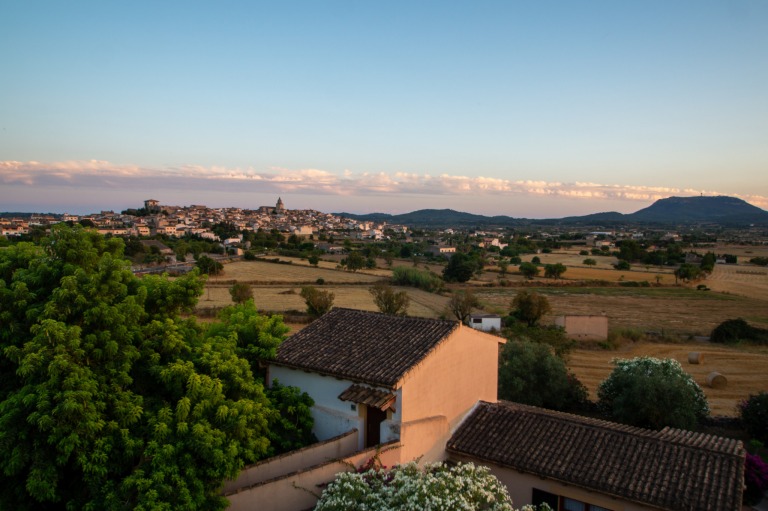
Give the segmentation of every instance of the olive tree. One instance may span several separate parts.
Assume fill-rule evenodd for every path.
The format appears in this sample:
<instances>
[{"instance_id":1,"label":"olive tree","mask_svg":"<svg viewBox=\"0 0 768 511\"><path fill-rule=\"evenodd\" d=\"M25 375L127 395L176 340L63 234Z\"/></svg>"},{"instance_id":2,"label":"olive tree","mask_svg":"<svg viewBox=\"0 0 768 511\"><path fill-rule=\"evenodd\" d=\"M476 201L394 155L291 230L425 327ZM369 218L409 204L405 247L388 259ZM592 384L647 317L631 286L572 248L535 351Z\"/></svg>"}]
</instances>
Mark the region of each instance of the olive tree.
<instances>
[{"instance_id":1,"label":"olive tree","mask_svg":"<svg viewBox=\"0 0 768 511\"><path fill-rule=\"evenodd\" d=\"M406 316L407 310L410 303L410 299L406 291L396 291L389 285L379 283L368 289L372 296L376 305L382 313L386 314Z\"/></svg>"}]
</instances>

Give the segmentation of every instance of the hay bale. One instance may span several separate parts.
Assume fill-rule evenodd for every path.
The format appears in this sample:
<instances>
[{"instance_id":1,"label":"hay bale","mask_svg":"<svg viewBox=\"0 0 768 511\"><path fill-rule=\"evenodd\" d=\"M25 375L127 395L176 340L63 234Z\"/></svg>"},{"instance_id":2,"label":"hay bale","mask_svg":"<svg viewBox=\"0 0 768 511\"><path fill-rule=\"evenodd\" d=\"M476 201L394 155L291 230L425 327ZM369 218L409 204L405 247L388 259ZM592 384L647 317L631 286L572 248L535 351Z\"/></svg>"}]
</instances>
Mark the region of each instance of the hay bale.
<instances>
[{"instance_id":1,"label":"hay bale","mask_svg":"<svg viewBox=\"0 0 768 511\"><path fill-rule=\"evenodd\" d=\"M691 364L701 364L703 361L703 354L700 352L690 352L688 355L688 363Z\"/></svg>"},{"instance_id":2,"label":"hay bale","mask_svg":"<svg viewBox=\"0 0 768 511\"><path fill-rule=\"evenodd\" d=\"M707 384L710 388L717 389L721 389L727 387L727 378L721 374L715 371L709 374L706 379Z\"/></svg>"}]
</instances>

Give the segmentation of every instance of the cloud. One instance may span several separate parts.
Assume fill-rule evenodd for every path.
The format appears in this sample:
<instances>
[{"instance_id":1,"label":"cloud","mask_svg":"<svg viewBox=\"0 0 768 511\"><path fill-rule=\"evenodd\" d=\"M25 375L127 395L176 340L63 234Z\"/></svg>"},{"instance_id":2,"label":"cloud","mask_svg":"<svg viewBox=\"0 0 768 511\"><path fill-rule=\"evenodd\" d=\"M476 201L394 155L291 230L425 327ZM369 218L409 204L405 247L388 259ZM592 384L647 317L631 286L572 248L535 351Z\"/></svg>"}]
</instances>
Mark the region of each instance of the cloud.
<instances>
[{"instance_id":1,"label":"cloud","mask_svg":"<svg viewBox=\"0 0 768 511\"><path fill-rule=\"evenodd\" d=\"M436 175L399 172L356 173L346 169L339 173L314 168L296 169L273 167L263 170L249 168L189 165L159 168L115 164L107 161L90 160L46 163L36 162L0 161L0 184L40 188L55 186L104 189L141 188L150 190L181 189L208 190L222 192L289 193L338 196L383 196L391 193L406 196L447 196L542 197L592 201L618 201L647 203L670 196L719 195L733 195L762 208L768 208L768 198L760 195L724 193L713 190L685 189L657 186L604 184L591 182L565 182L534 180L511 180L484 176Z\"/></svg>"}]
</instances>

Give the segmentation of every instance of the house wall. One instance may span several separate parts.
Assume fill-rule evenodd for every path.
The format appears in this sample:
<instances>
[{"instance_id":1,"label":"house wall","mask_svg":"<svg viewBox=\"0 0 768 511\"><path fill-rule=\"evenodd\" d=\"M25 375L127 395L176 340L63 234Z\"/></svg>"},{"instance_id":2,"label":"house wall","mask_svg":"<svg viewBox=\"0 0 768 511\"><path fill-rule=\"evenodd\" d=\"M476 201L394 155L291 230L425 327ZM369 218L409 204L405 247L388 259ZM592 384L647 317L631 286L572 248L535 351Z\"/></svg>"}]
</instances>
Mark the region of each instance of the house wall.
<instances>
[{"instance_id":1,"label":"house wall","mask_svg":"<svg viewBox=\"0 0 768 511\"><path fill-rule=\"evenodd\" d=\"M298 472L310 466L320 465L333 460L342 459L351 455L358 451L357 443L358 431L352 430L340 436L280 455L246 467L242 470L236 479L226 481L221 492L226 494L235 492L240 489L253 486L270 480Z\"/></svg>"},{"instance_id":2,"label":"house wall","mask_svg":"<svg viewBox=\"0 0 768 511\"><path fill-rule=\"evenodd\" d=\"M497 377L499 338L462 325L449 338L444 341L418 365L405 375L402 381L402 399L398 398L402 412L401 440L404 456L416 457L428 451L439 452L458 423L475 405L478 400L497 402ZM418 435L409 433L409 428L418 428L423 432ZM425 426L421 421L433 417L430 427Z\"/></svg>"},{"instance_id":3,"label":"house wall","mask_svg":"<svg viewBox=\"0 0 768 511\"><path fill-rule=\"evenodd\" d=\"M363 466L374 457L378 457L380 464L384 466L392 466L398 462L400 445L390 444L379 449L373 448L336 460L303 470L230 493L224 495L230 503L227 511L293 511L314 508L324 486L335 479L336 474Z\"/></svg>"},{"instance_id":4,"label":"house wall","mask_svg":"<svg viewBox=\"0 0 768 511\"><path fill-rule=\"evenodd\" d=\"M554 319L556 325L564 328L568 337L576 339L588 339L603 340L607 339L608 333L608 320L607 316L602 316L593 315L589 316L559 316Z\"/></svg>"},{"instance_id":5,"label":"house wall","mask_svg":"<svg viewBox=\"0 0 768 511\"><path fill-rule=\"evenodd\" d=\"M501 331L501 317L482 317L480 318L470 318L470 326L475 329L487 332L492 330ZM475 320L480 320L476 324Z\"/></svg>"},{"instance_id":6,"label":"house wall","mask_svg":"<svg viewBox=\"0 0 768 511\"><path fill-rule=\"evenodd\" d=\"M355 382L279 366L269 366L269 381L276 378L281 384L295 386L308 393L315 402L312 411L314 422L313 432L319 440L326 440L356 428L359 432L359 450L365 446L364 438L365 426L364 407L350 402L338 400L338 396ZM401 409L402 397L399 392L394 392L397 396L395 404L395 412L382 423L381 430L381 440L384 442L398 438L397 426L401 421ZM392 393L391 389L379 388L384 391Z\"/></svg>"},{"instance_id":7,"label":"house wall","mask_svg":"<svg viewBox=\"0 0 768 511\"><path fill-rule=\"evenodd\" d=\"M572 485L566 485L557 481L519 472L515 470L465 456L461 456L451 453L449 457L452 461L463 462L471 462L488 466L493 474L506 486L511 498L516 509L528 504L532 504L532 489L536 488L553 494L574 499L590 504L600 506L613 511L658 511L658 508L651 507L627 501L600 493L579 488Z\"/></svg>"}]
</instances>

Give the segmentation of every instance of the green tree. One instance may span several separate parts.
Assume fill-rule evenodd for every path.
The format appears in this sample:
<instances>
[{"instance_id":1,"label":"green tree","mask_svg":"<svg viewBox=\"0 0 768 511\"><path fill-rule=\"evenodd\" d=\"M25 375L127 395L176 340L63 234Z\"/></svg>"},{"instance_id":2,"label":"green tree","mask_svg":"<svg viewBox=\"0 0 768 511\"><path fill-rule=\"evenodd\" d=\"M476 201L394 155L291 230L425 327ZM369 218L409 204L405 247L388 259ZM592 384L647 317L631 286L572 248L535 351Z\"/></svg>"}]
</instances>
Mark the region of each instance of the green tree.
<instances>
[{"instance_id":1,"label":"green tree","mask_svg":"<svg viewBox=\"0 0 768 511\"><path fill-rule=\"evenodd\" d=\"M575 410L583 408L587 401L587 391L574 375L569 372L563 360L555 355L547 345L528 341L510 340L503 347L500 359L498 381L498 398L558 410Z\"/></svg>"},{"instance_id":2,"label":"green tree","mask_svg":"<svg viewBox=\"0 0 768 511\"><path fill-rule=\"evenodd\" d=\"M589 266L594 266L598 263L597 262L595 259L591 258L587 258L583 260L583 264Z\"/></svg>"},{"instance_id":3,"label":"green tree","mask_svg":"<svg viewBox=\"0 0 768 511\"><path fill-rule=\"evenodd\" d=\"M679 279L685 282L694 281L700 278L702 274L702 271L700 267L694 264L686 263L682 263L674 272L676 281Z\"/></svg>"},{"instance_id":4,"label":"green tree","mask_svg":"<svg viewBox=\"0 0 768 511\"><path fill-rule=\"evenodd\" d=\"M531 259L531 263L536 265L541 264L541 261L539 256L535 256Z\"/></svg>"},{"instance_id":5,"label":"green tree","mask_svg":"<svg viewBox=\"0 0 768 511\"><path fill-rule=\"evenodd\" d=\"M451 257L443 272L443 279L447 282L466 282L470 280L477 269L476 261L466 254L460 252L456 252Z\"/></svg>"},{"instance_id":6,"label":"green tree","mask_svg":"<svg viewBox=\"0 0 768 511\"><path fill-rule=\"evenodd\" d=\"M378 283L369 289L369 292L372 296L377 307L382 313L387 314L403 316L407 316L407 310L410 303L410 299L406 291L396 291L390 286L382 283Z\"/></svg>"},{"instance_id":7,"label":"green tree","mask_svg":"<svg viewBox=\"0 0 768 511\"><path fill-rule=\"evenodd\" d=\"M196 267L200 270L201 273L209 275L217 275L223 269L223 265L219 262L206 255L201 255L198 259L196 263Z\"/></svg>"},{"instance_id":8,"label":"green tree","mask_svg":"<svg viewBox=\"0 0 768 511\"><path fill-rule=\"evenodd\" d=\"M248 283L244 282L237 282L230 287L229 291L232 298L233 302L238 303L243 303L250 299L252 299L253 295L253 291L251 287Z\"/></svg>"},{"instance_id":9,"label":"green tree","mask_svg":"<svg viewBox=\"0 0 768 511\"><path fill-rule=\"evenodd\" d=\"M365 267L366 259L360 251L355 250L350 252L346 259L346 266L347 270L354 272Z\"/></svg>"},{"instance_id":10,"label":"green tree","mask_svg":"<svg viewBox=\"0 0 768 511\"><path fill-rule=\"evenodd\" d=\"M511 302L512 316L523 322L528 326L532 326L536 325L542 316L551 311L551 307L546 297L533 291L521 290L516 295Z\"/></svg>"},{"instance_id":11,"label":"green tree","mask_svg":"<svg viewBox=\"0 0 768 511\"><path fill-rule=\"evenodd\" d=\"M534 277L539 274L539 268L536 264L528 262L522 262L519 266L519 270L522 275L528 279L532 279Z\"/></svg>"},{"instance_id":12,"label":"green tree","mask_svg":"<svg viewBox=\"0 0 768 511\"><path fill-rule=\"evenodd\" d=\"M0 479L0 502L9 509L223 509L227 502L218 494L224 479L234 477L243 465L269 454L268 426L275 413L246 361L237 355L235 338L208 335L193 319L183 319L179 314L193 309L204 285L196 272L171 280L160 276L134 277L122 256L122 241L116 238L106 239L94 231L57 225L40 248L24 244L0 251L0 450L5 454Z\"/></svg>"},{"instance_id":13,"label":"green tree","mask_svg":"<svg viewBox=\"0 0 768 511\"><path fill-rule=\"evenodd\" d=\"M456 291L452 294L447 307L460 323L466 323L469 316L474 308L479 306L479 301L469 289Z\"/></svg>"},{"instance_id":14,"label":"green tree","mask_svg":"<svg viewBox=\"0 0 768 511\"><path fill-rule=\"evenodd\" d=\"M335 295L331 292L323 290L319 290L312 286L307 286L302 288L300 295L305 301L307 313L313 318L317 318L330 311L333 306Z\"/></svg>"},{"instance_id":15,"label":"green tree","mask_svg":"<svg viewBox=\"0 0 768 511\"><path fill-rule=\"evenodd\" d=\"M608 378L598 386L599 407L611 416L613 420L630 425L654 429L661 429L667 426L682 429L692 429L709 414L709 408L703 391L675 359L658 359L650 357L638 357L633 359L614 360L616 366Z\"/></svg>"},{"instance_id":16,"label":"green tree","mask_svg":"<svg viewBox=\"0 0 768 511\"><path fill-rule=\"evenodd\" d=\"M617 261L617 263L613 265L615 269L621 271L628 271L632 268L630 264L627 260L621 259Z\"/></svg>"},{"instance_id":17,"label":"green tree","mask_svg":"<svg viewBox=\"0 0 768 511\"><path fill-rule=\"evenodd\" d=\"M763 391L756 394L751 394L748 399L742 401L739 405L739 415L749 435L753 438L765 444L768 443L768 392Z\"/></svg>"},{"instance_id":18,"label":"green tree","mask_svg":"<svg viewBox=\"0 0 768 511\"><path fill-rule=\"evenodd\" d=\"M310 254L307 259L310 265L317 267L319 263L320 259L318 255L314 254Z\"/></svg>"},{"instance_id":19,"label":"green tree","mask_svg":"<svg viewBox=\"0 0 768 511\"><path fill-rule=\"evenodd\" d=\"M567 267L561 263L556 263L554 264L546 264L544 269L544 273L545 277L550 278L559 279L562 275L567 269Z\"/></svg>"}]
</instances>

